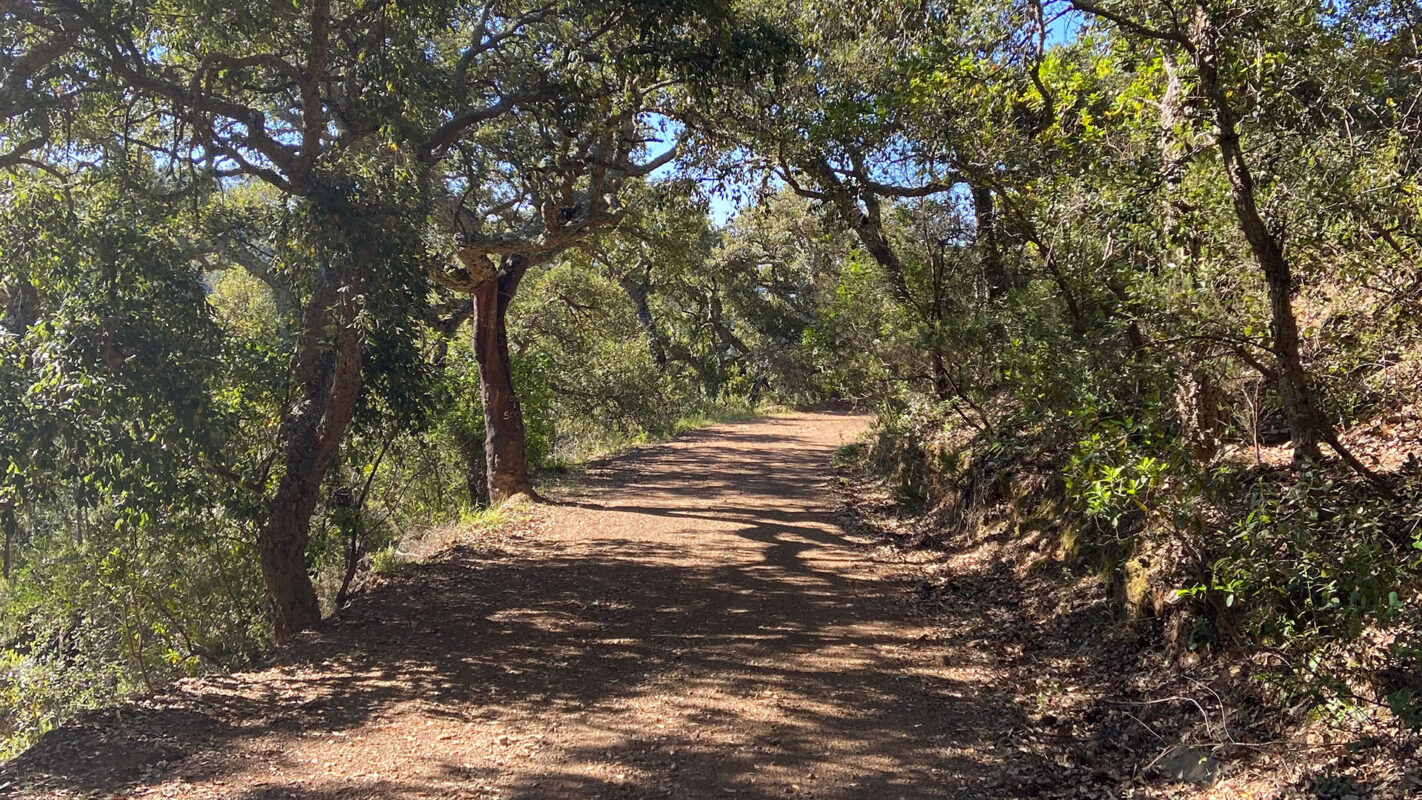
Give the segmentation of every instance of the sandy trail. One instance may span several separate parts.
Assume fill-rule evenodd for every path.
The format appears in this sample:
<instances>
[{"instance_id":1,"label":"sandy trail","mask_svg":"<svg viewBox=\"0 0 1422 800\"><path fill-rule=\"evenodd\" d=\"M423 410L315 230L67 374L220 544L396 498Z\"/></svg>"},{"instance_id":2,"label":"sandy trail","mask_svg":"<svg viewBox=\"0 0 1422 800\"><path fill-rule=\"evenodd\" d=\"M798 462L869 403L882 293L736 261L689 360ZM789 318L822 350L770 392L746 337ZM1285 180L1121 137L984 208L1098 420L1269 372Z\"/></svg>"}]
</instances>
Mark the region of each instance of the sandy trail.
<instances>
[{"instance_id":1,"label":"sandy trail","mask_svg":"<svg viewBox=\"0 0 1422 800\"><path fill-rule=\"evenodd\" d=\"M269 669L184 682L168 694L114 713L98 714L55 732L0 773L0 783L30 796L79 795L323 800L327 798L970 798L995 765L992 741L1008 716L984 671L958 666L932 640L927 622L912 618L903 573L848 537L835 522L829 457L863 429L864 418L823 412L718 426L620 457L590 472L579 488L538 511L537 523L492 546L459 548L360 598L322 631L284 649Z\"/></svg>"}]
</instances>

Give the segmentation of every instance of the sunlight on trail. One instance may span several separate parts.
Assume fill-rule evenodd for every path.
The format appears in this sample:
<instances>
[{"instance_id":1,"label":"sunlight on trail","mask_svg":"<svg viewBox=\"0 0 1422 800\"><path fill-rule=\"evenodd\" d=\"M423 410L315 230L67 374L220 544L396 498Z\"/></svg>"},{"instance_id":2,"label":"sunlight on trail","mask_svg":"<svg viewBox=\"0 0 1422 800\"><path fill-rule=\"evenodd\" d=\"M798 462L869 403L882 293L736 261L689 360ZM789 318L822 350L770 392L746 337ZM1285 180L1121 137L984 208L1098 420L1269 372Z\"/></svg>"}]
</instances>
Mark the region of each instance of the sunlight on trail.
<instances>
[{"instance_id":1,"label":"sunlight on trail","mask_svg":"<svg viewBox=\"0 0 1422 800\"><path fill-rule=\"evenodd\" d=\"M718 427L624 455L586 476L585 485L538 511L539 523L500 552L460 550L418 567L350 608L325 634L304 638L267 671L191 682L114 729L89 728L69 746L100 754L89 765L112 764L119 750L164 763L150 789L157 796L267 798L544 797L968 797L994 760L985 745L987 729L1009 718L979 675L945 666L907 610L898 582L835 524L828 463L832 452L863 429L863 418L830 414L801 415ZM132 760L101 775L40 747L25 767L51 772L51 788L114 792L134 780Z\"/></svg>"}]
</instances>

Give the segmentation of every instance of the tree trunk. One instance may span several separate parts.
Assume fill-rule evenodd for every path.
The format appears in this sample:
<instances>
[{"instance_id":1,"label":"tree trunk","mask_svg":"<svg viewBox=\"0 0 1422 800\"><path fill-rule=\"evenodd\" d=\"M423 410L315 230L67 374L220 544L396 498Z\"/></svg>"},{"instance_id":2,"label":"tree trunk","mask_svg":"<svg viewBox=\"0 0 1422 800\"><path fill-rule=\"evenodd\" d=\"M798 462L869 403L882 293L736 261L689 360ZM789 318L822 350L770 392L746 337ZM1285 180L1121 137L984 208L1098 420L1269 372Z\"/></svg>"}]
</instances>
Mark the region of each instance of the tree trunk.
<instances>
[{"instance_id":1,"label":"tree trunk","mask_svg":"<svg viewBox=\"0 0 1422 800\"><path fill-rule=\"evenodd\" d=\"M1035 245L1043 262L1054 281L1065 304L1074 329L1081 335L1090 331L1092 327L1085 314L1055 256L1055 250L1028 229L1025 233L1028 241Z\"/></svg>"},{"instance_id":2,"label":"tree trunk","mask_svg":"<svg viewBox=\"0 0 1422 800\"><path fill-rule=\"evenodd\" d=\"M1161 58L1166 80L1166 86L1160 101L1160 117L1157 143L1164 183L1162 187L1161 227L1168 253L1178 254L1177 245L1185 236L1178 208L1184 176L1183 158L1188 150L1179 130L1188 122L1185 103L1186 93L1174 55L1167 53Z\"/></svg>"},{"instance_id":3,"label":"tree trunk","mask_svg":"<svg viewBox=\"0 0 1422 800\"><path fill-rule=\"evenodd\" d=\"M484 439L461 425L456 434L459 450L463 460L465 469L465 483L470 505L474 507L485 505L488 501L487 460Z\"/></svg>"},{"instance_id":4,"label":"tree trunk","mask_svg":"<svg viewBox=\"0 0 1422 800\"><path fill-rule=\"evenodd\" d=\"M360 559L363 554L361 544L361 524L362 504L357 502L354 492L347 487L342 486L329 494L328 505L330 517L344 544L344 565L342 581L336 595L335 604L342 608L347 602L358 571ZM378 468L378 463L369 476L372 480Z\"/></svg>"},{"instance_id":5,"label":"tree trunk","mask_svg":"<svg viewBox=\"0 0 1422 800\"><path fill-rule=\"evenodd\" d=\"M649 286L650 266L644 273L641 282L625 276L616 280L634 306L636 317L646 339L649 352L653 362L659 368L665 368L668 362L668 357L661 333L657 327L649 303Z\"/></svg>"},{"instance_id":6,"label":"tree trunk","mask_svg":"<svg viewBox=\"0 0 1422 800\"><path fill-rule=\"evenodd\" d=\"M306 547L309 541L309 519L315 505L315 492L311 492L310 510L304 510L307 504L269 515L259 531L258 538L260 564L267 597L272 606L276 641L283 642L303 630L313 627L320 622L319 604L305 564ZM277 493L278 501L298 493L294 490Z\"/></svg>"},{"instance_id":7,"label":"tree trunk","mask_svg":"<svg viewBox=\"0 0 1422 800\"><path fill-rule=\"evenodd\" d=\"M475 304L475 353L480 372L481 400L485 418L488 491L492 502L499 503L520 494L533 494L526 456L526 431L520 405L514 387L507 337L506 314L518 279L502 270L499 275L478 285L473 292Z\"/></svg>"},{"instance_id":8,"label":"tree trunk","mask_svg":"<svg viewBox=\"0 0 1422 800\"><path fill-rule=\"evenodd\" d=\"M954 398L954 394L951 381L944 358L938 347L935 345L930 348L930 358L931 374L934 396L939 402L946 402Z\"/></svg>"},{"instance_id":9,"label":"tree trunk","mask_svg":"<svg viewBox=\"0 0 1422 800\"><path fill-rule=\"evenodd\" d=\"M1301 360L1297 321L1292 307L1293 275L1278 238L1269 230L1258 209L1253 177L1244 156L1233 111L1219 75L1219 58L1217 34L1209 12L1202 3L1196 3L1190 32L1191 48L1201 91L1209 103L1218 134L1218 146L1230 187L1231 201L1240 226L1264 275L1270 300L1272 347L1277 362L1279 391L1291 433L1295 460L1317 460L1321 456L1319 445L1323 440L1333 444L1337 441L1331 425L1319 408L1319 400Z\"/></svg>"},{"instance_id":10,"label":"tree trunk","mask_svg":"<svg viewBox=\"0 0 1422 800\"><path fill-rule=\"evenodd\" d=\"M722 303L716 290L713 286L709 304L709 315L711 326L724 343L739 353L742 358L749 358L752 352L748 344L735 333L730 326L726 324L724 317Z\"/></svg>"},{"instance_id":11,"label":"tree trunk","mask_svg":"<svg viewBox=\"0 0 1422 800\"><path fill-rule=\"evenodd\" d=\"M988 287L989 300L995 300L1011 289L1012 281L1003 262L999 241L997 217L992 191L989 187L974 184L972 191L976 224L976 243L979 247L984 277Z\"/></svg>"},{"instance_id":12,"label":"tree trunk","mask_svg":"<svg viewBox=\"0 0 1422 800\"><path fill-rule=\"evenodd\" d=\"M12 506L4 502L0 502L0 529L3 529L3 579L9 580L12 569L12 551L13 543L18 527L15 513Z\"/></svg>"},{"instance_id":13,"label":"tree trunk","mask_svg":"<svg viewBox=\"0 0 1422 800\"><path fill-rule=\"evenodd\" d=\"M21 276L6 299L4 313L0 318L0 327L17 338L23 338L38 316L39 296L27 276Z\"/></svg>"},{"instance_id":14,"label":"tree trunk","mask_svg":"<svg viewBox=\"0 0 1422 800\"><path fill-rule=\"evenodd\" d=\"M803 165L814 179L844 222L856 236L860 243L886 273L893 297L907 308L917 308L907 281L903 265L883 227L879 198L869 191L861 192L858 198L837 176L827 161L820 157L811 159Z\"/></svg>"},{"instance_id":15,"label":"tree trunk","mask_svg":"<svg viewBox=\"0 0 1422 800\"><path fill-rule=\"evenodd\" d=\"M343 281L328 280L313 297L305 315L303 332L292 364L298 397L282 421L281 433L286 465L266 506L266 516L258 530L257 543L264 584L273 609L276 639L280 642L320 622L319 604L305 564L311 518L319 499L320 487L337 453L347 427L353 419L360 392L363 342L359 322L359 299L363 286L358 270ZM327 327L334 311L335 337L328 336Z\"/></svg>"},{"instance_id":16,"label":"tree trunk","mask_svg":"<svg viewBox=\"0 0 1422 800\"><path fill-rule=\"evenodd\" d=\"M1038 233L1036 228L1021 208L1011 200L1010 196L999 191L999 197L1002 201L1001 207L1006 210L1006 216L996 213L999 230L1004 220L1016 235L1034 246L1057 287L1066 307L1075 331L1083 334L1091 330L1092 326L1056 258L1055 252Z\"/></svg>"},{"instance_id":17,"label":"tree trunk","mask_svg":"<svg viewBox=\"0 0 1422 800\"><path fill-rule=\"evenodd\" d=\"M931 298L929 310L929 332L930 339L928 343L934 395L941 402L949 401L953 396L953 389L942 351L941 342L942 327L944 318L946 263L943 243L929 243L930 253L929 263L931 274Z\"/></svg>"},{"instance_id":18,"label":"tree trunk","mask_svg":"<svg viewBox=\"0 0 1422 800\"><path fill-rule=\"evenodd\" d=\"M6 300L5 314L0 317L0 328L18 339L23 339L35 318L38 304L37 293L26 275L21 277ZM7 581L11 575L13 542L18 530L13 498L0 496L0 526L3 530L3 576Z\"/></svg>"}]
</instances>

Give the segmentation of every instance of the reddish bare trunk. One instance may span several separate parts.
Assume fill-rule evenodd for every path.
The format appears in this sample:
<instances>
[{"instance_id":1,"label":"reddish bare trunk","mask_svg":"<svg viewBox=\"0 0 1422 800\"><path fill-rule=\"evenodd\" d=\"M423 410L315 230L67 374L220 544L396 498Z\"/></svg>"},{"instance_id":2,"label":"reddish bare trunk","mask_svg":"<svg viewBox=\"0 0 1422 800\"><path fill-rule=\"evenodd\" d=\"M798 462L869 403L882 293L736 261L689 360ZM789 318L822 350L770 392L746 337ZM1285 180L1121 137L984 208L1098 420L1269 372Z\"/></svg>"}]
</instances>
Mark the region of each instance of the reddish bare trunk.
<instances>
[{"instance_id":1,"label":"reddish bare trunk","mask_svg":"<svg viewBox=\"0 0 1422 800\"><path fill-rule=\"evenodd\" d=\"M498 503L520 494L533 494L526 456L526 432L520 405L514 387L507 338L506 315L516 282L501 276L481 283L473 292L475 304L475 355L479 366L481 398L485 418L488 491L492 502Z\"/></svg>"}]
</instances>

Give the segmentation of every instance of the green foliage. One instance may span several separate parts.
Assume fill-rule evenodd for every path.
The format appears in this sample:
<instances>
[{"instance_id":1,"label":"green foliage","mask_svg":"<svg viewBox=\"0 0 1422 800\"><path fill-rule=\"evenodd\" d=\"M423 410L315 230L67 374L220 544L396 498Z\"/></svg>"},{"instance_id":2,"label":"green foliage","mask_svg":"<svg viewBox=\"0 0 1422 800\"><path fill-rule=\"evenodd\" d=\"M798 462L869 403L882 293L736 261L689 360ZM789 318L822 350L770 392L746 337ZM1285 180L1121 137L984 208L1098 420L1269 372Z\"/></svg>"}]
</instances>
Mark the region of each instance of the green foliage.
<instances>
[{"instance_id":1,"label":"green foliage","mask_svg":"<svg viewBox=\"0 0 1422 800\"><path fill-rule=\"evenodd\" d=\"M1084 30L1057 45L1034 8L1006 3L966 8L831 4L781 13L808 53L781 83L726 92L719 107L740 139L776 159L775 169L810 208L855 235L803 341L804 360L822 366L823 385L872 401L879 416L873 455L902 501L939 508L948 527L1057 494L1070 514L1059 526L1074 551L1114 585L1129 571L1160 593L1183 589L1192 601L1150 613L1199 614L1221 650L1268 642L1316 688L1345 676L1352 690L1384 692L1403 721L1417 689L1377 675L1415 672L1409 644L1376 645L1410 641L1420 568L1410 549L1408 499L1394 500L1319 464L1299 473L1263 467L1286 457L1290 410L1279 372L1293 368L1276 333L1296 323L1302 335L1298 364L1332 431L1362 423L1355 445L1388 457L1392 483L1414 480L1389 439L1416 422L1418 205L1416 147L1417 105L1399 112L1417 77L1398 60L1416 56L1415 23L1379 10L1259 2L1199 8L1217 23L1218 75L1201 75L1196 37L1167 4L1136 0L1111 7L1127 24L1089 16ZM1250 205L1284 252L1293 284L1270 292L1255 232L1247 237L1241 205ZM1219 111L1234 119L1255 197L1246 198L1221 146ZM1035 495L1005 497L1002 487L1020 479ZM1207 94L1206 77L1224 88Z\"/></svg>"},{"instance_id":2,"label":"green foliage","mask_svg":"<svg viewBox=\"0 0 1422 800\"><path fill-rule=\"evenodd\" d=\"M1247 502L1214 550L1219 554L1208 570L1206 582L1180 590L1181 594L1209 603L1241 629L1239 635L1254 645L1282 655L1259 675L1279 687L1290 704L1308 703L1334 714L1353 714L1379 697L1402 726L1419 727L1418 644L1418 594L1422 587L1422 553L1415 485L1401 498L1380 497L1316 472L1307 472L1295 483L1280 485L1261 480L1250 488Z\"/></svg>"},{"instance_id":3,"label":"green foliage","mask_svg":"<svg viewBox=\"0 0 1422 800\"><path fill-rule=\"evenodd\" d=\"M38 733L69 708L100 702L137 685L151 688L202 666L238 662L267 642L262 596L256 582L254 552L243 536L222 454L235 429L219 395L228 360L219 326L207 303L201 274L185 254L179 231L145 199L152 186L139 176L57 191L42 181L9 183L0 251L24 285L33 302L34 320L19 335L3 338L8 413L3 431L4 495L13 500L14 562L0 592L0 631L6 662L19 685L33 690L26 701L0 710L18 743Z\"/></svg>"},{"instance_id":4,"label":"green foliage","mask_svg":"<svg viewBox=\"0 0 1422 800\"><path fill-rule=\"evenodd\" d=\"M1222 556L1212 564L1210 583L1195 589L1216 595L1226 607L1240 606L1252 637L1267 643L1288 642L1311 649L1338 645L1357 639L1370 624L1400 622L1398 615L1412 613L1402 598L1413 597L1418 588L1417 577L1422 558L1415 532L1422 522L1414 499L1395 500L1364 494L1323 474L1307 472L1296 482L1281 486L1261 480L1251 487L1245 514L1228 528Z\"/></svg>"},{"instance_id":5,"label":"green foliage","mask_svg":"<svg viewBox=\"0 0 1422 800\"><path fill-rule=\"evenodd\" d=\"M1077 443L1072 454L1063 467L1064 486L1068 497L1086 518L1105 523L1105 529L1117 536L1123 536L1142 526L1142 518L1160 511L1160 495L1172 478L1179 480L1184 473L1186 460L1179 451L1180 440L1159 427L1162 417L1151 414L1153 408L1141 408L1144 417L1119 419L1084 412L1077 424L1085 434Z\"/></svg>"}]
</instances>

